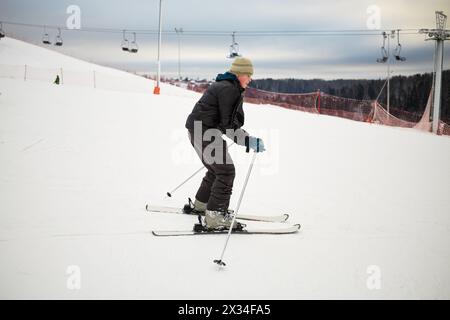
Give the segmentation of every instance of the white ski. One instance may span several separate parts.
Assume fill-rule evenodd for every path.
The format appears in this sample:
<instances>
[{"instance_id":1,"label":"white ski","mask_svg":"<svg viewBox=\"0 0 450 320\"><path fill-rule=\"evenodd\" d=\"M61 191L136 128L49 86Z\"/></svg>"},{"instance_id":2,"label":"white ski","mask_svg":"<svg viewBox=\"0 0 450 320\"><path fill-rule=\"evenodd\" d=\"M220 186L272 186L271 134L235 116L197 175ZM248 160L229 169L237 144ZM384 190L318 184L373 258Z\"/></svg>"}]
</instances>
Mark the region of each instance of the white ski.
<instances>
[{"instance_id":1,"label":"white ski","mask_svg":"<svg viewBox=\"0 0 450 320\"><path fill-rule=\"evenodd\" d=\"M247 215L238 214L236 219L253 221L270 222L285 222L289 218L289 214L285 214L274 216ZM155 206L148 204L147 203L146 208L147 212L167 213L180 214L191 215L184 212L182 208L162 206Z\"/></svg>"},{"instance_id":2,"label":"white ski","mask_svg":"<svg viewBox=\"0 0 450 320\"><path fill-rule=\"evenodd\" d=\"M274 228L263 228L247 229L232 231L233 234L270 234L274 235L287 234L297 233L301 226L300 224L294 224L296 225L286 227ZM174 230L172 231L169 230L165 231L152 231L152 234L156 236L181 236L204 235L223 234L227 234L229 230L213 231L209 231L179 230Z\"/></svg>"}]
</instances>

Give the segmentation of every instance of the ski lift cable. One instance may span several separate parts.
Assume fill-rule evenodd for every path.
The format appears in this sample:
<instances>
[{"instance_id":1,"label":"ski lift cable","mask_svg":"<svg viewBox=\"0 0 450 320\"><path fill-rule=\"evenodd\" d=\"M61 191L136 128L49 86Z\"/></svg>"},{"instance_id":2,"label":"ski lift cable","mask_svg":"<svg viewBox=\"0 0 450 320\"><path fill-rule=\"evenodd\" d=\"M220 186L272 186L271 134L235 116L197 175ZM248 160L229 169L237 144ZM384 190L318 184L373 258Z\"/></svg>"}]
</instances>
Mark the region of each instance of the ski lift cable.
<instances>
[{"instance_id":1,"label":"ski lift cable","mask_svg":"<svg viewBox=\"0 0 450 320\"><path fill-rule=\"evenodd\" d=\"M234 31L235 34L239 34L241 36L266 36L270 35L287 36L291 35L295 36L306 35L325 35L329 36L334 35L379 35L380 30L371 30L347 29L345 30L277 30L271 31L267 30L261 31ZM66 27L46 25L46 27L50 29L61 29L71 31L93 32L116 33L122 33L124 29L104 28L84 27L81 29L69 29ZM191 35L218 35L229 36L230 31L217 31L195 30L185 31L183 33ZM140 29L126 29L130 32L135 32L138 34L158 34L158 30ZM3 21L4 24L17 25L31 27L43 27L44 25L25 23L17 22ZM403 34L417 34L420 29L397 29L398 31L402 31ZM176 32L171 30L162 32L167 35L176 34Z\"/></svg>"}]
</instances>

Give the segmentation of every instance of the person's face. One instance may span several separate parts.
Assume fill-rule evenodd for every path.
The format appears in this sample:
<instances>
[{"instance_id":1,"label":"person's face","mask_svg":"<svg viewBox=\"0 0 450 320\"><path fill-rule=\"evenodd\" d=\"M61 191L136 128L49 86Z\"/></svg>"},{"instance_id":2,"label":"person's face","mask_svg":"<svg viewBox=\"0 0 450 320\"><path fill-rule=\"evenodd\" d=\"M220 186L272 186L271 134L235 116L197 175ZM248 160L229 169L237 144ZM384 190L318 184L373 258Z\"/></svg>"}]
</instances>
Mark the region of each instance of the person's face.
<instances>
[{"instance_id":1,"label":"person's face","mask_svg":"<svg viewBox=\"0 0 450 320\"><path fill-rule=\"evenodd\" d=\"M238 79L240 83L241 87L245 89L251 81L252 80L251 76L247 75L240 75L239 74Z\"/></svg>"}]
</instances>

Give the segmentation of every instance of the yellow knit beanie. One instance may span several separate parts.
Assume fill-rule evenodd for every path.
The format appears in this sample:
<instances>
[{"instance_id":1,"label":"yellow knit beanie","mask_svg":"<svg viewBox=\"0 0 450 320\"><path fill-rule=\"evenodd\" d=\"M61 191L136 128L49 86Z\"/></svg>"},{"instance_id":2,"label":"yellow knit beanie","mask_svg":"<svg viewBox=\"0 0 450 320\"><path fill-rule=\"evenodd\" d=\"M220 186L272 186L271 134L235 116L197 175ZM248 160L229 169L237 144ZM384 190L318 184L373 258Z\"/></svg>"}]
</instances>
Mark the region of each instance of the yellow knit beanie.
<instances>
[{"instance_id":1,"label":"yellow knit beanie","mask_svg":"<svg viewBox=\"0 0 450 320\"><path fill-rule=\"evenodd\" d=\"M253 74L253 67L252 63L249 59L242 57L237 57L233 62L230 69L230 72L236 75L247 75L252 76Z\"/></svg>"}]
</instances>

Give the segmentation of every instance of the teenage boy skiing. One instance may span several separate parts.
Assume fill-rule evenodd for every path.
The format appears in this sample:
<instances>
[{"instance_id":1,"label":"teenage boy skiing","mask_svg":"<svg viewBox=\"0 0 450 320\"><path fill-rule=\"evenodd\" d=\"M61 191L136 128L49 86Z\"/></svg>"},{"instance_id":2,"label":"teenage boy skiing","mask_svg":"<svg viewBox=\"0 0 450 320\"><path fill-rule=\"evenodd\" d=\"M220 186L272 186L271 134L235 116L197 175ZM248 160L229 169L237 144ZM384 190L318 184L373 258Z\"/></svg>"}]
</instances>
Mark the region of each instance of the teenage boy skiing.
<instances>
[{"instance_id":1,"label":"teenage boy skiing","mask_svg":"<svg viewBox=\"0 0 450 320\"><path fill-rule=\"evenodd\" d=\"M207 171L196 194L194 203L185 206L185 211L205 216L205 221L207 229L218 229L241 228L237 221L231 226L233 218L232 214L228 209L235 176L235 167L227 149L227 143L221 136L225 134L239 145L246 146L247 150L251 149L257 152L266 151L262 140L248 134L242 127L244 123L243 99L245 90L251 80L253 73L253 64L248 58L238 57L233 62L229 71L218 75L215 82L211 84L197 103L188 117L185 126L188 130L190 141L205 167Z\"/></svg>"}]
</instances>

